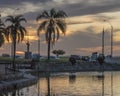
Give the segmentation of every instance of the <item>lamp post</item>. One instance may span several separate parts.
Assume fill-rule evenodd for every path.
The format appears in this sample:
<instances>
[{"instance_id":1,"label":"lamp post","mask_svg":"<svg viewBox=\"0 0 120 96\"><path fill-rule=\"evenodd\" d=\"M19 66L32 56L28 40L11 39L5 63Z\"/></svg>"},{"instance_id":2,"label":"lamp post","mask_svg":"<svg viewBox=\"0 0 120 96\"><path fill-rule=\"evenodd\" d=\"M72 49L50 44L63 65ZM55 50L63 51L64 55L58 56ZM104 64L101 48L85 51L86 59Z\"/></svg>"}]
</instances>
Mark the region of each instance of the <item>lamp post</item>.
<instances>
[{"instance_id":1,"label":"lamp post","mask_svg":"<svg viewBox=\"0 0 120 96\"><path fill-rule=\"evenodd\" d=\"M38 36L38 52L39 58L37 59L40 59L40 33Z\"/></svg>"},{"instance_id":2,"label":"lamp post","mask_svg":"<svg viewBox=\"0 0 120 96\"><path fill-rule=\"evenodd\" d=\"M112 58L113 54L113 27L111 23L109 21L105 20L103 21L106 22L110 25L111 29L111 54L110 54Z\"/></svg>"},{"instance_id":3,"label":"lamp post","mask_svg":"<svg viewBox=\"0 0 120 96\"><path fill-rule=\"evenodd\" d=\"M40 60L40 32L38 35L38 63ZM40 79L38 82L38 96L40 95L39 90L40 92ZM39 68L36 69L38 69L38 79L39 77ZM39 67L39 65L37 66Z\"/></svg>"},{"instance_id":4,"label":"lamp post","mask_svg":"<svg viewBox=\"0 0 120 96\"><path fill-rule=\"evenodd\" d=\"M102 36L102 53L104 56L104 29L103 27Z\"/></svg>"}]
</instances>

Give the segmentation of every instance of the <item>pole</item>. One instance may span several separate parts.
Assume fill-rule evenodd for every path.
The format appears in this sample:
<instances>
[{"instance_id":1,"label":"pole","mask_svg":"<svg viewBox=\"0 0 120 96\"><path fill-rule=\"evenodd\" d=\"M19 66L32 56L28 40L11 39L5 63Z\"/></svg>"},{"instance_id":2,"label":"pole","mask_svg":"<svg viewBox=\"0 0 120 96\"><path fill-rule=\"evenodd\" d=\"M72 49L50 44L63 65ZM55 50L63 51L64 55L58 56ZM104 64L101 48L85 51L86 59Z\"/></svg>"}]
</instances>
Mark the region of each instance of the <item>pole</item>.
<instances>
[{"instance_id":1,"label":"pole","mask_svg":"<svg viewBox=\"0 0 120 96\"><path fill-rule=\"evenodd\" d=\"M104 96L104 71L102 69L102 96Z\"/></svg>"},{"instance_id":2,"label":"pole","mask_svg":"<svg viewBox=\"0 0 120 96\"><path fill-rule=\"evenodd\" d=\"M48 93L47 96L50 96L50 73L47 72L47 86L48 84L47 88L49 89L47 89Z\"/></svg>"},{"instance_id":3,"label":"pole","mask_svg":"<svg viewBox=\"0 0 120 96\"><path fill-rule=\"evenodd\" d=\"M109 21L105 20L103 21L106 22L110 25L111 31L111 51L110 49L111 53L110 51L111 58L113 55L113 27L111 23Z\"/></svg>"},{"instance_id":4,"label":"pole","mask_svg":"<svg viewBox=\"0 0 120 96\"><path fill-rule=\"evenodd\" d=\"M38 35L38 55L39 55L39 57L40 57L40 35ZM40 59L40 58L39 59Z\"/></svg>"},{"instance_id":5,"label":"pole","mask_svg":"<svg viewBox=\"0 0 120 96\"><path fill-rule=\"evenodd\" d=\"M113 26L111 24L111 58L113 55Z\"/></svg>"},{"instance_id":6,"label":"pole","mask_svg":"<svg viewBox=\"0 0 120 96\"><path fill-rule=\"evenodd\" d=\"M102 53L104 56L104 29L103 27L102 36Z\"/></svg>"},{"instance_id":7,"label":"pole","mask_svg":"<svg viewBox=\"0 0 120 96\"><path fill-rule=\"evenodd\" d=\"M113 96L113 72L111 72L111 96Z\"/></svg>"}]
</instances>

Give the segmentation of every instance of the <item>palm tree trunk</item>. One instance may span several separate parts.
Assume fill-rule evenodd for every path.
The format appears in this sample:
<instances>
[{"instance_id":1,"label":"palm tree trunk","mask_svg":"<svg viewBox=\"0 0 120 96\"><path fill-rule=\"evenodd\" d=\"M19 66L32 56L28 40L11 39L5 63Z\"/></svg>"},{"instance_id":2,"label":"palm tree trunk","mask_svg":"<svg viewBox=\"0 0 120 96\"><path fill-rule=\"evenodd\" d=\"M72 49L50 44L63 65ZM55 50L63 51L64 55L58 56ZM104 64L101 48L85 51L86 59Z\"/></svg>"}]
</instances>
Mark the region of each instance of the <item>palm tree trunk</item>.
<instances>
[{"instance_id":1,"label":"palm tree trunk","mask_svg":"<svg viewBox=\"0 0 120 96\"><path fill-rule=\"evenodd\" d=\"M47 73L47 89L48 87L47 92L48 90L47 96L50 96L50 73Z\"/></svg>"},{"instance_id":2,"label":"palm tree trunk","mask_svg":"<svg viewBox=\"0 0 120 96\"><path fill-rule=\"evenodd\" d=\"M13 41L11 44L11 59L13 56Z\"/></svg>"},{"instance_id":3,"label":"palm tree trunk","mask_svg":"<svg viewBox=\"0 0 120 96\"><path fill-rule=\"evenodd\" d=\"M13 49L13 65L14 73L16 68L15 62L16 52L16 36L14 39L14 43L13 46L14 44Z\"/></svg>"},{"instance_id":4,"label":"palm tree trunk","mask_svg":"<svg viewBox=\"0 0 120 96\"><path fill-rule=\"evenodd\" d=\"M49 34L48 47L48 60L50 60L50 52L51 40L51 31Z\"/></svg>"}]
</instances>

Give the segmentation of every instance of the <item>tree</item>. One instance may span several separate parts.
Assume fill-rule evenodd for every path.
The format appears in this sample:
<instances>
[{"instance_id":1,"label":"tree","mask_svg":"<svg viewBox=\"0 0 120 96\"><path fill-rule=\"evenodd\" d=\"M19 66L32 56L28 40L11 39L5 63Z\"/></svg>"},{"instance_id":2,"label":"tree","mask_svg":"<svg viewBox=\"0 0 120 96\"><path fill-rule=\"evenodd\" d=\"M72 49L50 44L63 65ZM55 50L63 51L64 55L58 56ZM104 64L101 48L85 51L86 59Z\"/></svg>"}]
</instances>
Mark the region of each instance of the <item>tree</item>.
<instances>
[{"instance_id":1,"label":"tree","mask_svg":"<svg viewBox=\"0 0 120 96\"><path fill-rule=\"evenodd\" d=\"M58 58L59 56L60 55L66 54L65 53L65 51L61 50L53 50L52 53L56 55Z\"/></svg>"},{"instance_id":2,"label":"tree","mask_svg":"<svg viewBox=\"0 0 120 96\"><path fill-rule=\"evenodd\" d=\"M6 33L5 38L6 36L7 41L11 40L13 45L13 65L12 66L15 71L16 68L15 62L16 52L16 45L17 41L18 43L23 40L26 33L26 31L25 26L24 28L21 24L22 21L26 22L26 21L25 17L24 19L22 15L17 15L19 16L8 16L6 20L6 22L10 22L11 23L7 26L6 31L7 29Z\"/></svg>"},{"instance_id":3,"label":"tree","mask_svg":"<svg viewBox=\"0 0 120 96\"><path fill-rule=\"evenodd\" d=\"M38 16L36 19L37 21L41 20L41 22L38 29L37 35L39 36L41 31L44 31L45 33L46 43L47 41L48 47L48 61L50 58L50 52L51 44L54 45L55 41L56 41L58 40L60 36L60 32L62 32L65 36L66 30L66 24L65 19L67 16L65 12L61 10L56 11L53 7L50 11L44 10L46 11L44 11L39 15Z\"/></svg>"},{"instance_id":4,"label":"tree","mask_svg":"<svg viewBox=\"0 0 120 96\"><path fill-rule=\"evenodd\" d=\"M5 31L6 29L2 21L1 20L1 14L0 17L0 47L4 44L5 40L4 35L5 35Z\"/></svg>"}]
</instances>

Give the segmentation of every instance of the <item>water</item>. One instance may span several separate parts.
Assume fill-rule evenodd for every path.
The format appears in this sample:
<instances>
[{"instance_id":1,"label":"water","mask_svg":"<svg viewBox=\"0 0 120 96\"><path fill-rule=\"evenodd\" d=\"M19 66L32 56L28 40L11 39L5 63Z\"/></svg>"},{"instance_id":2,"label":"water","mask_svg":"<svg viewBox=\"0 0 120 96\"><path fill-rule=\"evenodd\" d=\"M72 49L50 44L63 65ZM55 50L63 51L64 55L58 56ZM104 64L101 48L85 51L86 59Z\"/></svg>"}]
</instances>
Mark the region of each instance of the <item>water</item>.
<instances>
[{"instance_id":1,"label":"water","mask_svg":"<svg viewBox=\"0 0 120 96\"><path fill-rule=\"evenodd\" d=\"M49 76L51 77L41 77L38 82L37 84L21 89L14 90L13 92L6 93L6 95L0 95L3 96L120 96L120 72L104 72L104 74L103 74L99 72L81 72L77 73L53 73Z\"/></svg>"}]
</instances>

